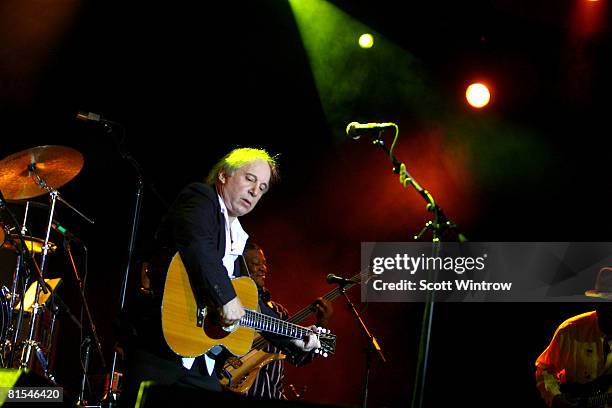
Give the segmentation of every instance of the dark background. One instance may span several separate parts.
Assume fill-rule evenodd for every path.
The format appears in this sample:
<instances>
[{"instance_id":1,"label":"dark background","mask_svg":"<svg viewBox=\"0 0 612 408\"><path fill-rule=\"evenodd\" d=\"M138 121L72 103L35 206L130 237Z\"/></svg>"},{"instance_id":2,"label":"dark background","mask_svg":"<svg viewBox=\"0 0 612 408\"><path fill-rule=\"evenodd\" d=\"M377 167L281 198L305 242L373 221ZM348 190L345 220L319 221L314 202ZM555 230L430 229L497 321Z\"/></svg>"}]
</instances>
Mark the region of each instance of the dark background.
<instances>
[{"instance_id":1,"label":"dark background","mask_svg":"<svg viewBox=\"0 0 612 408\"><path fill-rule=\"evenodd\" d=\"M412 190L402 188L383 153L364 140L352 141L342 136L347 122L398 122L401 130L396 155L473 241L608 241L612 226L608 213L609 104L611 61L610 17L604 0L594 3L601 21L577 19L584 1L487 1L453 2L338 1L331 3L382 35L418 60L442 99L472 125L495 118L499 130L465 140L434 121L425 122L407 106L378 104L377 99L344 116L325 111L289 3L282 1L188 3L52 0L3 0L0 4L0 122L2 126L1 157L39 145L61 145L76 148L86 159L81 173L59 190L65 199L97 222L90 226L61 204L56 217L89 245L87 295L109 364L115 339L112 326L119 308L120 281L124 272L136 186L135 172L118 154L116 133L108 135L100 125L75 121L76 111L94 111L125 126L127 147L144 170L147 180L136 258L140 258L167 204L187 182L201 180L215 161L233 147L257 145L280 155L282 180L242 222L247 232L264 248L270 265L269 285L275 299L294 312L333 288L324 282L328 272L350 277L359 271L360 241L409 241L429 218L421 198ZM583 304L437 304L434 316L426 405L485 406L543 406L533 383L534 361L547 344L558 323L590 306ZM370 382L370 407L408 406L413 390L422 304L359 304L364 318L386 352L388 364L373 361ZM363 382L365 339L341 299L336 300L332 330L339 335L337 355L288 372L286 384L294 384L308 401L358 406ZM62 314L54 368L59 382L77 394L80 377L78 328ZM492 104L482 112L465 107L462 94L468 81L480 75L495 84ZM49 261L48 275L64 277L61 294L76 315L80 308L74 278L61 249ZM31 235L43 237L46 211L33 209ZM503 131L511 126L525 130L529 137L523 140ZM92 372L104 374L99 358L93 356ZM368 84L354 83L363 89L361 101L369 101ZM84 273L84 257L76 247L77 263ZM98 382L92 379L93 395L99 394ZM22 214L23 204L13 204L14 212ZM61 245L62 238L54 234L51 239ZM350 296L359 302L356 289Z\"/></svg>"}]
</instances>

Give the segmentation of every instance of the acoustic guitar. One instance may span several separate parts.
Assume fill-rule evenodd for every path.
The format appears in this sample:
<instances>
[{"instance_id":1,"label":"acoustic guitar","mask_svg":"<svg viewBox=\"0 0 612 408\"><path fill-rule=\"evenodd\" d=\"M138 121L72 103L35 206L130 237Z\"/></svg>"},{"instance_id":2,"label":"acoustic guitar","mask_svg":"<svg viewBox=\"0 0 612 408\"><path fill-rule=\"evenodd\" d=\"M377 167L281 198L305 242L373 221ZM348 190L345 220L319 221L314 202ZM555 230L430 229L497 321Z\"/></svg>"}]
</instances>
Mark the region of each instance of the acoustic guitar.
<instances>
[{"instance_id":1,"label":"acoustic guitar","mask_svg":"<svg viewBox=\"0 0 612 408\"><path fill-rule=\"evenodd\" d=\"M265 366L273 361L285 359L285 355L281 353L270 353L260 350L268 343L262 336L257 335L253 344L253 349L243 356L239 358L229 358L226 362L220 374L220 384L227 390L239 394L246 394L253 384L260 370ZM316 302L313 302L286 320L297 325L316 312ZM340 288L336 288L322 296L324 300L332 301L342 294ZM344 290L359 284L361 273L349 278L356 283L344 285Z\"/></svg>"},{"instance_id":2,"label":"acoustic guitar","mask_svg":"<svg viewBox=\"0 0 612 408\"><path fill-rule=\"evenodd\" d=\"M224 327L219 322L215 311L209 312L203 302L197 303L185 266L177 252L170 262L165 282L162 303L162 329L165 340L172 351L178 355L185 357L198 357L217 345L222 346L235 356L242 356L251 350L256 331L263 331L296 339L302 339L308 335L316 335L321 343L320 354L332 354L335 350L336 336L327 331L319 333L307 328L258 312L258 294L256 284L249 277L242 277L232 280L232 284L246 312L240 321L230 327Z\"/></svg>"}]
</instances>

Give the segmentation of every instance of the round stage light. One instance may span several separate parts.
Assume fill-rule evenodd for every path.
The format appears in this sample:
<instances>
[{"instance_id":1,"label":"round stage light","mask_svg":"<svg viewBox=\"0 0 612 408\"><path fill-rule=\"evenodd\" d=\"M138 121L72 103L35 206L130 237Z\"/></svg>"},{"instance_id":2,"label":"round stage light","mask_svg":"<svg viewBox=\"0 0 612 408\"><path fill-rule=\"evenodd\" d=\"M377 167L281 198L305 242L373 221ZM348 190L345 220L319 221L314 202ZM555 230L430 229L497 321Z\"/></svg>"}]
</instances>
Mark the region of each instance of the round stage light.
<instances>
[{"instance_id":1,"label":"round stage light","mask_svg":"<svg viewBox=\"0 0 612 408\"><path fill-rule=\"evenodd\" d=\"M374 43L374 39L372 35L368 33L364 33L366 34L362 34L359 38L359 45L361 48L368 49L372 47Z\"/></svg>"},{"instance_id":2,"label":"round stage light","mask_svg":"<svg viewBox=\"0 0 612 408\"><path fill-rule=\"evenodd\" d=\"M481 108L485 106L489 103L491 96L490 92L486 85L479 83L474 83L467 87L466 94L466 99L470 105L476 108Z\"/></svg>"}]
</instances>

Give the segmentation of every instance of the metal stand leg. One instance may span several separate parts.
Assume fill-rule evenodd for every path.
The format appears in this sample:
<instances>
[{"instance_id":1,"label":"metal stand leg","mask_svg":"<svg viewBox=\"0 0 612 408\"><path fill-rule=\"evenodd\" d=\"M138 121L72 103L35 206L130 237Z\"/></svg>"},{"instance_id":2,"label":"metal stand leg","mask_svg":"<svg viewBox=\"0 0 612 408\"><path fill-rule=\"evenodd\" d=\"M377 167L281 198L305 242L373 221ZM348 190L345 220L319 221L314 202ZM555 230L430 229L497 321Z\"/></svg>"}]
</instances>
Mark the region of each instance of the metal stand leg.
<instances>
[{"instance_id":1,"label":"metal stand leg","mask_svg":"<svg viewBox=\"0 0 612 408\"><path fill-rule=\"evenodd\" d=\"M81 387L78 400L76 405L80 407L87 406L87 402L84 397L87 380L90 357L91 338L86 337L83 342L85 346L85 355L83 367L83 374L81 382Z\"/></svg>"},{"instance_id":2,"label":"metal stand leg","mask_svg":"<svg viewBox=\"0 0 612 408\"><path fill-rule=\"evenodd\" d=\"M43 350L42 350L37 342L32 342L30 345L36 349L36 355L39 362L43 368L44 373L47 379L49 379L54 385L58 386L57 382L56 382L55 378L51 372L48 367L48 362L44 354Z\"/></svg>"}]
</instances>

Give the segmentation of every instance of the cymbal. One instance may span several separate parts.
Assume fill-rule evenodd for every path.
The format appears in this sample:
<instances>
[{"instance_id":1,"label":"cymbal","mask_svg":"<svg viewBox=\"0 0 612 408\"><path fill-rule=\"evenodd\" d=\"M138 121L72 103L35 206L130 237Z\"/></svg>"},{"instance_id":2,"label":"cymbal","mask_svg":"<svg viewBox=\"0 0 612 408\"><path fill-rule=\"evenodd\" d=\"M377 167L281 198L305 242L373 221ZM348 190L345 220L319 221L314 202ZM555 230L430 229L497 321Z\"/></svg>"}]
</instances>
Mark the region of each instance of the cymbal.
<instances>
[{"instance_id":1,"label":"cymbal","mask_svg":"<svg viewBox=\"0 0 612 408\"><path fill-rule=\"evenodd\" d=\"M39 186L34 175L38 174L50 188L57 189L75 177L80 171L83 165L83 157L80 152L70 147L47 145L32 148L13 154L0 161L0 189L7 200L19 200L31 198L45 194L47 190Z\"/></svg>"},{"instance_id":2,"label":"cymbal","mask_svg":"<svg viewBox=\"0 0 612 408\"><path fill-rule=\"evenodd\" d=\"M24 236L24 240L29 252L39 254L43 252L44 239L39 238L31 236ZM6 241L3 246L8 249L15 251L18 249L13 244L13 242L19 242L18 234L10 234L11 240ZM50 241L48 242L49 248L49 253L54 253L58 246Z\"/></svg>"}]
</instances>

